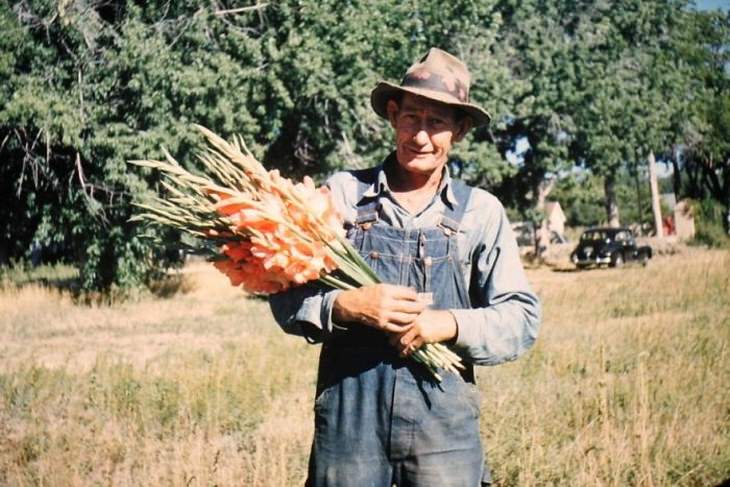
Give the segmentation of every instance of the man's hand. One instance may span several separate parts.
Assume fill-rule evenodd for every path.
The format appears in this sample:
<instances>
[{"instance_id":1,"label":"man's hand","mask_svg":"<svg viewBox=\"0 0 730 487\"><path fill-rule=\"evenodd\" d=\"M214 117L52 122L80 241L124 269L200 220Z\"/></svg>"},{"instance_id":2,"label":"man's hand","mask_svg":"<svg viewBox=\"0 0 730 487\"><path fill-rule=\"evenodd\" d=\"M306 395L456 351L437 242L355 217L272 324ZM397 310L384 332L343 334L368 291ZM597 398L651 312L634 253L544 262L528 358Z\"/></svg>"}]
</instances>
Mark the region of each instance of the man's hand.
<instances>
[{"instance_id":1,"label":"man's hand","mask_svg":"<svg viewBox=\"0 0 730 487\"><path fill-rule=\"evenodd\" d=\"M435 343L450 340L456 337L458 331L457 324L454 317L449 311L425 309L412 323L408 330L392 334L390 339L390 343L397 348L402 356L409 356L424 344L429 343Z\"/></svg>"},{"instance_id":2,"label":"man's hand","mask_svg":"<svg viewBox=\"0 0 730 487\"><path fill-rule=\"evenodd\" d=\"M400 333L405 332L424 309L426 305L418 299L417 292L412 288L387 284L378 284L344 291L338 294L333 307L333 319L338 322L356 322L391 333Z\"/></svg>"}]
</instances>

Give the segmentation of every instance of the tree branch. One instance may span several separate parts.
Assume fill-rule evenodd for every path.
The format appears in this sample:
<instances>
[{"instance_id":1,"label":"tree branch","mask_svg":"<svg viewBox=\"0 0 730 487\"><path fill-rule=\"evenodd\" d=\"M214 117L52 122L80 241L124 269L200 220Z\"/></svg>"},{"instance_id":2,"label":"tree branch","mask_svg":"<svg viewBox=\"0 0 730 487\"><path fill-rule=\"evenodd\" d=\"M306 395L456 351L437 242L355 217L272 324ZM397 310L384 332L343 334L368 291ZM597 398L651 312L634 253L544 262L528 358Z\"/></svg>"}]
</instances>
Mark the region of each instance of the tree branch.
<instances>
[{"instance_id":1,"label":"tree branch","mask_svg":"<svg viewBox=\"0 0 730 487\"><path fill-rule=\"evenodd\" d=\"M104 210L103 206L96 201L93 196L94 186L86 182L84 175L79 152L77 152L75 161L77 170L78 178L81 185L81 191L86 202L86 205L92 215L98 215L103 224L109 226L109 221ZM87 193L87 188L89 188L89 193ZM94 204L94 203L96 203L96 208Z\"/></svg>"},{"instance_id":2,"label":"tree branch","mask_svg":"<svg viewBox=\"0 0 730 487\"><path fill-rule=\"evenodd\" d=\"M11 134L8 132L0 145L0 151L1 153L3 149Z\"/></svg>"},{"instance_id":3,"label":"tree branch","mask_svg":"<svg viewBox=\"0 0 730 487\"><path fill-rule=\"evenodd\" d=\"M268 3L259 4L245 7L213 11L216 16L222 16L226 15L242 13L252 11L260 10L268 6L270 4Z\"/></svg>"}]
</instances>

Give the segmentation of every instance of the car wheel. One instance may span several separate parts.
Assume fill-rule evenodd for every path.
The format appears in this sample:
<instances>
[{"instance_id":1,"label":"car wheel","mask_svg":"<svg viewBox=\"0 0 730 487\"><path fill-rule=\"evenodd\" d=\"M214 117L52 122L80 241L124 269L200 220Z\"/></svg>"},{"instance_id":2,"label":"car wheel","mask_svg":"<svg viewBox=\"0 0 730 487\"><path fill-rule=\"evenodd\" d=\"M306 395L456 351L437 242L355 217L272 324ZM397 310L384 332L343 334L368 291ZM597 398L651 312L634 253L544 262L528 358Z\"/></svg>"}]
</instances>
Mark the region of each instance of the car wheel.
<instances>
[{"instance_id":1,"label":"car wheel","mask_svg":"<svg viewBox=\"0 0 730 487\"><path fill-rule=\"evenodd\" d=\"M622 267L624 263L624 261L623 257L620 252L619 254L618 252L612 255L611 262L611 266L614 267Z\"/></svg>"}]
</instances>

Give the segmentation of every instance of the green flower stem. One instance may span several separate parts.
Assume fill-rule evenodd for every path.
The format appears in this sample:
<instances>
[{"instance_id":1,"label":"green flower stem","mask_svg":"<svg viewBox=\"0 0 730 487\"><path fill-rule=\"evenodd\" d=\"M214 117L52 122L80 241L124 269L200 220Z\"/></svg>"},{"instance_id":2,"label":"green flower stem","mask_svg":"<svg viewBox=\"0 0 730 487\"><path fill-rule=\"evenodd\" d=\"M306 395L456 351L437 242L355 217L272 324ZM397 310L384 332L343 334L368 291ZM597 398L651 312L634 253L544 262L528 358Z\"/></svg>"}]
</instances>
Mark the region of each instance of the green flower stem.
<instances>
[{"instance_id":1,"label":"green flower stem","mask_svg":"<svg viewBox=\"0 0 730 487\"><path fill-rule=\"evenodd\" d=\"M356 289L356 286L351 285L335 277L330 274L322 274L319 280L325 284L332 287L336 289L347 290Z\"/></svg>"},{"instance_id":2,"label":"green flower stem","mask_svg":"<svg viewBox=\"0 0 730 487\"><path fill-rule=\"evenodd\" d=\"M347 239L338 235L337 237L339 242L345 249L348 254L352 260L358 264L360 268L366 272L373 280L376 283L380 283L381 281L372 269Z\"/></svg>"},{"instance_id":3,"label":"green flower stem","mask_svg":"<svg viewBox=\"0 0 730 487\"><path fill-rule=\"evenodd\" d=\"M461 357L455 353L446 346L440 343L432 344L438 348L445 356L449 358L451 363L458 368L464 370L465 368L461 361Z\"/></svg>"},{"instance_id":4,"label":"green flower stem","mask_svg":"<svg viewBox=\"0 0 730 487\"><path fill-rule=\"evenodd\" d=\"M435 368L430 364L429 360L417 351L417 352L411 355L412 358L423 365L426 369L437 381L441 382L443 379L438 373Z\"/></svg>"}]
</instances>

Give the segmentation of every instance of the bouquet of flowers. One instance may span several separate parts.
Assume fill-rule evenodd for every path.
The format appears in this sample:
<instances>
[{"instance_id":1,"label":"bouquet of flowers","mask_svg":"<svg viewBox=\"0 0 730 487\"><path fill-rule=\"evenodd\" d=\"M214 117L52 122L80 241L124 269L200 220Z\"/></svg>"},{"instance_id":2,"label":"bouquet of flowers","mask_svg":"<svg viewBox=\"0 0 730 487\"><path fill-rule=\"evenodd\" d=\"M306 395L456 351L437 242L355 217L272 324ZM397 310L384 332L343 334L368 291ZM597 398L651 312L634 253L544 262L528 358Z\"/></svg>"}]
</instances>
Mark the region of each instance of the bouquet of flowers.
<instances>
[{"instance_id":1,"label":"bouquet of flowers","mask_svg":"<svg viewBox=\"0 0 730 487\"><path fill-rule=\"evenodd\" d=\"M377 276L344 236L343 221L333 206L328 188L316 186L310 177L296 184L275 170L268 171L253 157L239 137L228 142L202 126L196 126L209 142L209 149L199 157L208 175L200 176L188 172L165 150L166 161L129 161L134 164L159 170L164 177L161 183L168 193L166 197L155 198L152 204L135 204L144 211L132 219L168 226L190 234L212 249L214 265L230 279L232 285L241 286L248 292L258 294L273 294L315 280L336 289L350 289L380 282ZM423 364L436 380L440 381L439 368L456 373L463 367L458 356L442 344L425 344L411 356Z\"/></svg>"}]
</instances>

